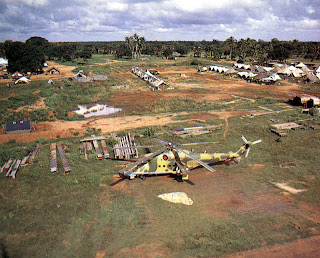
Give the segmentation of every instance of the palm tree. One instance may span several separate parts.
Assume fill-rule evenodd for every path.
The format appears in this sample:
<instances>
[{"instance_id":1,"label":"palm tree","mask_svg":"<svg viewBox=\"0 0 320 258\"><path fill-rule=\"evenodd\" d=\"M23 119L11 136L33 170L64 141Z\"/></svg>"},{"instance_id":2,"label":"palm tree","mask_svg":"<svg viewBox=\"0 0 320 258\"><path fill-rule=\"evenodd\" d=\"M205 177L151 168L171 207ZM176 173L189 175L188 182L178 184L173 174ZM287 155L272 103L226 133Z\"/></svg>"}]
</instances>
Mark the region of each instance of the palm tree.
<instances>
[{"instance_id":1,"label":"palm tree","mask_svg":"<svg viewBox=\"0 0 320 258\"><path fill-rule=\"evenodd\" d=\"M227 39L225 41L226 46L228 47L230 51L229 55L230 61L232 57L232 52L235 44L236 42L236 41L232 35L231 37L230 37Z\"/></svg>"},{"instance_id":2,"label":"palm tree","mask_svg":"<svg viewBox=\"0 0 320 258\"><path fill-rule=\"evenodd\" d=\"M142 50L146 49L145 48L145 39L144 37L140 37L135 33L134 35L129 37L127 35L125 38L126 46L131 50L132 58L133 59L139 59L141 55Z\"/></svg>"}]
</instances>

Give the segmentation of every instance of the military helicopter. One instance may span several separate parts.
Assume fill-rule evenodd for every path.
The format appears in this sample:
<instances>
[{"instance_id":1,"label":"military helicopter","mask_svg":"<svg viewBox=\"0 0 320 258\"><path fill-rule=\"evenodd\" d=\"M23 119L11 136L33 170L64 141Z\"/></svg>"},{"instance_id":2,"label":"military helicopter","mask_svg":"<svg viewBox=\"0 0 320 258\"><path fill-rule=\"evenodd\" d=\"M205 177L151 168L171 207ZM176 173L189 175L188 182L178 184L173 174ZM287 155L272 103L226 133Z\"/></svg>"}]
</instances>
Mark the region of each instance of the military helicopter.
<instances>
[{"instance_id":1,"label":"military helicopter","mask_svg":"<svg viewBox=\"0 0 320 258\"><path fill-rule=\"evenodd\" d=\"M162 145L155 145L133 146L136 147L150 147L161 146L162 148L152 153L147 154L135 162L130 163L119 171L118 172L120 179L110 185L113 185L127 178L129 179L133 179L137 177L144 179L148 176L153 175L171 174L180 176L183 181L188 181L190 170L202 166L212 172L216 170L208 165L222 162L229 162L234 161L235 163L239 163L242 156L248 157L251 145L254 145L261 142L261 139L254 141L248 141L244 136L240 136L245 143L236 152L220 153L195 153L187 150L183 150L170 142L166 142L156 138L152 138ZM199 143L189 143L180 145L190 145L197 144ZM217 143L215 142L205 142L208 143ZM122 148L128 148L127 146Z\"/></svg>"}]
</instances>

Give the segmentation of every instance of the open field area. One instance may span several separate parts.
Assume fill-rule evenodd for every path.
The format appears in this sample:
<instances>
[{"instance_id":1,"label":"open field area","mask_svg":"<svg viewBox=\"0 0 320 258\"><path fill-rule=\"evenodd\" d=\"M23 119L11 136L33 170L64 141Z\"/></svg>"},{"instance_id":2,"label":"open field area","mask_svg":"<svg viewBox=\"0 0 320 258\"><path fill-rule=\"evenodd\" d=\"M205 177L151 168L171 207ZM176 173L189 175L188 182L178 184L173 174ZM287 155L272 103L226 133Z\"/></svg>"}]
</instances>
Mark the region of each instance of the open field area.
<instances>
[{"instance_id":1,"label":"open field area","mask_svg":"<svg viewBox=\"0 0 320 258\"><path fill-rule=\"evenodd\" d=\"M20 159L34 148L38 142L42 144L33 164L19 169L15 180L0 174L0 253L3 257L67 257L222 257L320 257L320 223L320 168L320 118L316 115L301 113L302 107L292 106L287 103L290 95L306 93L320 97L319 87L300 83L292 83L285 80L276 85L260 85L210 72L202 73L197 72L197 66L191 65L193 58L188 57L172 60L150 57L135 62L127 59L115 59L110 55L95 55L85 64L68 66L51 64L66 72L52 77L54 84L48 85L49 76L33 76L30 84L7 87L5 82L0 83L1 93L0 122L4 125L6 121L28 119L33 122L34 129L31 133L6 134L3 125L0 135L0 166L10 158ZM152 137L175 143L214 141L219 143L192 146L195 152L221 152L236 151L243 143L241 135L251 140L262 139L262 143L252 146L249 156L238 164L221 164L213 166L217 172L212 173L204 168L196 168L190 172L190 180L194 183L180 182L169 176L149 177L145 180L125 180L113 186L109 185L118 179L117 173L126 162L109 159L97 160L94 154L89 154L87 161L80 149L80 138L93 135L114 133L122 134L129 132L134 136L138 145L154 144ZM148 83L131 73L132 64L144 69L155 69L159 72L157 76L175 89L152 91ZM73 112L79 104L84 105L105 104L120 108L121 112L107 116L86 118ZM58 173L50 174L50 144L55 142L62 143L71 169L69 174L64 175L62 165L58 159ZM221 129L202 135L194 135L182 138L173 133L172 129L222 124ZM193 205L174 204L158 198L159 193L184 192L193 200ZM67 79L80 70L89 75L96 74L109 76L107 81L79 83ZM302 128L288 132L286 137L281 137L270 131L271 124L293 122L301 124ZM198 58L204 64L210 64L210 59ZM143 148L139 154L147 152Z\"/></svg>"}]
</instances>

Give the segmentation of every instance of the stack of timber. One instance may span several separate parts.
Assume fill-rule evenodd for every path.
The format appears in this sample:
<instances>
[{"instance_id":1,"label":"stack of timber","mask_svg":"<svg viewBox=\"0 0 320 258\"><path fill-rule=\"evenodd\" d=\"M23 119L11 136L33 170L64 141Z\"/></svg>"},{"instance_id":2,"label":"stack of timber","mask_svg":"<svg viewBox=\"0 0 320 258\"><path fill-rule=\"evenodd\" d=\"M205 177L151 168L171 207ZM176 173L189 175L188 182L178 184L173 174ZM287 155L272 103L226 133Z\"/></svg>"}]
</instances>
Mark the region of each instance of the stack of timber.
<instances>
[{"instance_id":1,"label":"stack of timber","mask_svg":"<svg viewBox=\"0 0 320 258\"><path fill-rule=\"evenodd\" d=\"M281 137L282 137L286 136L289 131L292 130L294 130L302 127L298 124L294 122L288 122L290 123L275 124L271 125L271 126L270 130L275 133Z\"/></svg>"},{"instance_id":2,"label":"stack of timber","mask_svg":"<svg viewBox=\"0 0 320 258\"><path fill-rule=\"evenodd\" d=\"M118 138L118 144L116 144L113 146L115 159L123 159L128 160L132 158L137 158L138 156L138 151L136 147L135 148L136 145L134 141L134 136L131 136L129 132L128 135L121 137Z\"/></svg>"},{"instance_id":3,"label":"stack of timber","mask_svg":"<svg viewBox=\"0 0 320 258\"><path fill-rule=\"evenodd\" d=\"M71 170L69 166L68 162L66 158L65 153L63 149L62 144L57 144L58 152L59 150L60 157L62 161L62 163L65 173L69 173Z\"/></svg>"},{"instance_id":4,"label":"stack of timber","mask_svg":"<svg viewBox=\"0 0 320 258\"><path fill-rule=\"evenodd\" d=\"M184 128L180 128L174 129L174 134L175 134L183 138L193 135L199 135L209 133L216 130L220 130L222 128L223 124L217 124L219 125L204 126L192 127Z\"/></svg>"},{"instance_id":5,"label":"stack of timber","mask_svg":"<svg viewBox=\"0 0 320 258\"><path fill-rule=\"evenodd\" d=\"M39 142L36 147L32 153L31 154L29 158L29 160L28 164L31 165L32 165L35 157L38 153L40 150L41 145Z\"/></svg>"},{"instance_id":6,"label":"stack of timber","mask_svg":"<svg viewBox=\"0 0 320 258\"><path fill-rule=\"evenodd\" d=\"M104 158L108 158L110 157L105 140L108 137L104 136L91 136L93 137L84 138L79 141L83 143L82 146L82 150L84 154L85 159L88 159L88 152L92 152L93 148L96 151L97 159L101 160ZM100 149L100 144L103 147L101 148ZM101 150L102 148L102 152Z\"/></svg>"},{"instance_id":7,"label":"stack of timber","mask_svg":"<svg viewBox=\"0 0 320 258\"><path fill-rule=\"evenodd\" d=\"M53 173L58 171L57 164L57 160L56 149L57 145L56 143L52 143L50 146L50 172Z\"/></svg>"}]
</instances>

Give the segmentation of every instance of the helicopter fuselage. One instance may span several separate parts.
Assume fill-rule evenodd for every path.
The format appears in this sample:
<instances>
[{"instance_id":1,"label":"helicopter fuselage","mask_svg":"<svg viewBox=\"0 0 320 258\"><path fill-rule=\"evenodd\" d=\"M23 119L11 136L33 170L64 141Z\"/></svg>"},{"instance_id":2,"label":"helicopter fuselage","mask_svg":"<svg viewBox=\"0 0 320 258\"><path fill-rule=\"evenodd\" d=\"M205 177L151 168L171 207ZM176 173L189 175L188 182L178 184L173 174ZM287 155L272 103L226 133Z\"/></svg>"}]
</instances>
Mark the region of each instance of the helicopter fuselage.
<instances>
[{"instance_id":1,"label":"helicopter fuselage","mask_svg":"<svg viewBox=\"0 0 320 258\"><path fill-rule=\"evenodd\" d=\"M151 175L164 174L182 174L184 180L188 179L188 175L182 173L178 168L177 163L177 159L173 151L167 151L159 155L142 165L136 168L131 171L126 171L125 175L130 177L131 179L137 176ZM185 150L183 151L187 153L193 157L198 159L209 164L221 162L233 158L239 158L240 156L239 152L217 153L195 153ZM201 166L198 162L192 159L183 153L178 151L177 150L178 154L179 162L186 167L186 169L190 170Z\"/></svg>"}]
</instances>

